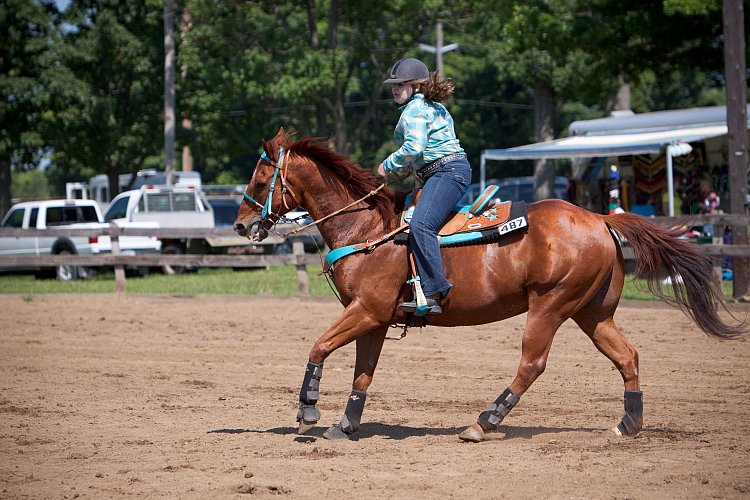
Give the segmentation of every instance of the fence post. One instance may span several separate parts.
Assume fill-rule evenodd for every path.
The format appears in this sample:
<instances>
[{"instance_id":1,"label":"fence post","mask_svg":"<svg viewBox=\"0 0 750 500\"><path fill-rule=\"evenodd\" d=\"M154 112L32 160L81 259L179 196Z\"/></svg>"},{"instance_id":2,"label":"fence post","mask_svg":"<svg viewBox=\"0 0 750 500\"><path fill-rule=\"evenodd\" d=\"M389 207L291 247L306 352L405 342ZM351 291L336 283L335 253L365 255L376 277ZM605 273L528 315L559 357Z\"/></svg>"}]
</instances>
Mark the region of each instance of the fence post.
<instances>
[{"instance_id":1,"label":"fence post","mask_svg":"<svg viewBox=\"0 0 750 500\"><path fill-rule=\"evenodd\" d=\"M110 223L110 229L111 251L112 255L116 256L121 254L119 242L119 227L114 223ZM116 293L122 293L126 291L126 279L123 265L115 265L114 269L116 284Z\"/></svg>"},{"instance_id":2,"label":"fence post","mask_svg":"<svg viewBox=\"0 0 750 500\"><path fill-rule=\"evenodd\" d=\"M309 295L309 287L307 271L305 264L296 264L298 283L298 290L301 295ZM297 237L292 239L292 254L298 256L304 256L304 244L302 238Z\"/></svg>"}]
</instances>

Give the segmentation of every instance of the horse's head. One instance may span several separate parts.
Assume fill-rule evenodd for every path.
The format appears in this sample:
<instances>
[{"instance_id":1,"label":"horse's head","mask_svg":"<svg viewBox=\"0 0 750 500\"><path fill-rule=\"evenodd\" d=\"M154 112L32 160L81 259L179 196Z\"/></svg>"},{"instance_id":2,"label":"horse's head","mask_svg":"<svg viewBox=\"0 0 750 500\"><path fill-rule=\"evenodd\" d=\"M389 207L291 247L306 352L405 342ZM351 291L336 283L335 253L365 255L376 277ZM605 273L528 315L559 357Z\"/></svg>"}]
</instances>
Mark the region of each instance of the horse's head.
<instances>
[{"instance_id":1,"label":"horse's head","mask_svg":"<svg viewBox=\"0 0 750 500\"><path fill-rule=\"evenodd\" d=\"M262 241L268 236L268 232L283 215L297 206L294 195L287 183L287 170L289 158L288 152L284 148L284 131L282 127L272 141L263 141L263 147L264 151L259 160L245 192L244 197L234 224L234 229L239 235L247 237L255 241Z\"/></svg>"}]
</instances>

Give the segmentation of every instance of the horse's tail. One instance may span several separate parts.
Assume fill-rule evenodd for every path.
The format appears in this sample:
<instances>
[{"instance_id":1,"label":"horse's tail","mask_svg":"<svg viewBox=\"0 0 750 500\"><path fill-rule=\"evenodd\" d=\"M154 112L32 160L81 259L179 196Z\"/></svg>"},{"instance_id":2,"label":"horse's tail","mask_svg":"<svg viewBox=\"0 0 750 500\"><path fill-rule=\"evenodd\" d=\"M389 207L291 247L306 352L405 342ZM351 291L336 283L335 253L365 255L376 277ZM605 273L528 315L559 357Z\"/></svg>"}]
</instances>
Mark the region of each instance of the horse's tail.
<instances>
[{"instance_id":1,"label":"horse's tail","mask_svg":"<svg viewBox=\"0 0 750 500\"><path fill-rule=\"evenodd\" d=\"M719 308L729 312L731 317L736 320L729 309L727 301L724 296L710 257L699 250L696 245L683 238L684 228L675 227L669 228L656 224L641 216L633 214L619 214L607 216L602 216L606 225L631 246L636 258L635 278L646 279L649 290L657 296L680 309L688 316L708 335L722 339L735 339L743 335L746 328L746 321L740 321L735 325L724 323L718 313ZM675 297L667 296L661 286L666 273Z\"/></svg>"}]
</instances>

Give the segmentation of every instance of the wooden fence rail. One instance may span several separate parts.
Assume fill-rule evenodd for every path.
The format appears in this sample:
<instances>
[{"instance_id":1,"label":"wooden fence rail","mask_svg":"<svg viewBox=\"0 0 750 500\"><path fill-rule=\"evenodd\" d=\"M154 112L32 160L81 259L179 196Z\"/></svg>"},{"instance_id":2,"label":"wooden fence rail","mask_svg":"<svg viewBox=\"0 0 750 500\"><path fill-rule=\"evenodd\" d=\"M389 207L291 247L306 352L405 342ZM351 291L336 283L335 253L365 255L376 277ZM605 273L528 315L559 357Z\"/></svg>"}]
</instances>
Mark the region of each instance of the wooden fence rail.
<instances>
[{"instance_id":1,"label":"wooden fence rail","mask_svg":"<svg viewBox=\"0 0 750 500\"><path fill-rule=\"evenodd\" d=\"M0 228L0 238L24 237L75 236L92 237L109 235L112 242L112 254L16 256L0 256L0 268L51 267L62 265L97 266L114 266L118 292L125 290L124 267L157 266L226 267L265 268L273 266L296 265L300 293L308 294L306 264L321 265L321 256L316 254L305 254L302 241L304 236L292 238L293 254L283 255L240 254L236 255L192 254L183 255L149 254L127 255L119 252L119 236L147 236L163 238L202 238L236 236L232 227L207 229L163 228L122 228L112 224L98 229L74 229L66 227L40 229ZM709 225L714 226L715 236L711 244L698 244L701 251L716 258L726 257L745 258L750 257L750 245L723 244L721 239L726 227L750 225L750 216L733 214L712 214L680 217L657 217L652 220L661 225L691 227ZM626 245L623 249L625 260L632 260L634 256L631 248Z\"/></svg>"}]
</instances>

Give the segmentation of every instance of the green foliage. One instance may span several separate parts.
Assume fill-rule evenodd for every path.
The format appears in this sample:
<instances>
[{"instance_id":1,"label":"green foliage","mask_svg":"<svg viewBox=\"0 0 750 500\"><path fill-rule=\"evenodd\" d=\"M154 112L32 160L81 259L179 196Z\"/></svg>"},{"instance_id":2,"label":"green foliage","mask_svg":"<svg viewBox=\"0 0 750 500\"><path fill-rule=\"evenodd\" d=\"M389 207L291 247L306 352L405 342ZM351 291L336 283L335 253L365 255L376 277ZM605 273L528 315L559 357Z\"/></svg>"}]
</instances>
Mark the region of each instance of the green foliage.
<instances>
[{"instance_id":1,"label":"green foliage","mask_svg":"<svg viewBox=\"0 0 750 500\"><path fill-rule=\"evenodd\" d=\"M50 144L56 152L52 160L55 168L81 175L93 171L114 176L120 173L134 172L143 167L147 158L158 153L163 145L163 25L159 3L152 0L114 1L77 0L72 2L63 19L70 27L62 32L62 40L55 46L57 62L47 69L45 76L52 94L50 112L45 115L45 128Z\"/></svg>"},{"instance_id":2,"label":"green foliage","mask_svg":"<svg viewBox=\"0 0 750 500\"><path fill-rule=\"evenodd\" d=\"M239 177L234 174L235 173L230 171L226 171L218 174L216 178L216 184L222 185L243 184L248 180Z\"/></svg>"},{"instance_id":3,"label":"green foliage","mask_svg":"<svg viewBox=\"0 0 750 500\"><path fill-rule=\"evenodd\" d=\"M12 191L14 198L21 198L25 199L34 198L49 198L51 194L45 173L37 168L32 170L15 172L12 179Z\"/></svg>"},{"instance_id":4,"label":"green foliage","mask_svg":"<svg viewBox=\"0 0 750 500\"><path fill-rule=\"evenodd\" d=\"M705 15L717 11L721 11L722 5L720 0L664 0L664 12L669 15L680 13L690 15Z\"/></svg>"},{"instance_id":5,"label":"green foliage","mask_svg":"<svg viewBox=\"0 0 750 500\"><path fill-rule=\"evenodd\" d=\"M444 22L445 43L458 43L461 49L444 54L445 74L456 81L456 98L448 103L460 138L477 172L481 149L522 145L534 140L535 88L550 91L555 136L559 136L570 121L603 116L618 85L629 81L636 112L722 103L721 9L718 0L529 0L428 0L350 0L225 2L179 1L175 30L177 49L177 148L188 144L205 182L245 182L259 154L262 139L272 137L280 125L306 135L335 137L335 147L371 169L395 148L391 134L399 113L382 81L390 65L401 56L419 57L434 69L435 56L419 50L418 43L435 44L435 22ZM0 180L4 163L17 169L37 165L42 154L52 157L47 174L52 193L61 194L63 183L105 173L111 177L149 166L161 167L163 155L163 1L74 0L62 16L51 1L0 0L0 22L9 29L0 56ZM489 177L530 174L533 167L527 162L490 162Z\"/></svg>"}]
</instances>

